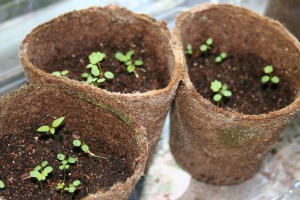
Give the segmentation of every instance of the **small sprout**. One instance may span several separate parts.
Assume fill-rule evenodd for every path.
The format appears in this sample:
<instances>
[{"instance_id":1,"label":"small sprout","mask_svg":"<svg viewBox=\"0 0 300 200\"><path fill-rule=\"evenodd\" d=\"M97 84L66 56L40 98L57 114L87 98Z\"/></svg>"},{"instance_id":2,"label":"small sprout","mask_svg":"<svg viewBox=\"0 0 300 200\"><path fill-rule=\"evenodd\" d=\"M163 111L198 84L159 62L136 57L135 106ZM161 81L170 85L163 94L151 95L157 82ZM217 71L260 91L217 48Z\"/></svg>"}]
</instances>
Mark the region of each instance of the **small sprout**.
<instances>
[{"instance_id":1,"label":"small sprout","mask_svg":"<svg viewBox=\"0 0 300 200\"><path fill-rule=\"evenodd\" d=\"M115 58L122 63L124 63L126 66L127 72L130 73L134 73L137 79L139 76L135 68L143 65L143 61L141 60L135 60L133 63L132 56L134 55L134 51L132 49L125 54L118 52L115 54ZM141 70L142 71L146 69Z\"/></svg>"},{"instance_id":2,"label":"small sprout","mask_svg":"<svg viewBox=\"0 0 300 200\"><path fill-rule=\"evenodd\" d=\"M263 70L265 74L263 77L262 75L261 82L264 84L268 83L269 81L274 84L278 84L280 81L279 77L277 76L273 76L272 74L273 70L273 66L269 65L268 65L264 67Z\"/></svg>"},{"instance_id":3,"label":"small sprout","mask_svg":"<svg viewBox=\"0 0 300 200\"><path fill-rule=\"evenodd\" d=\"M68 70L65 70L61 71L56 71L52 72L52 76L53 75L59 76L66 77L67 73L68 75Z\"/></svg>"},{"instance_id":4,"label":"small sprout","mask_svg":"<svg viewBox=\"0 0 300 200\"><path fill-rule=\"evenodd\" d=\"M71 195L70 199L73 199L73 195L77 188L81 183L79 180L77 180L73 181L71 184L70 183L68 187L65 187L65 183L63 182L58 183L56 187L57 190L61 191L61 197L62 199L62 195L63 191L66 191L70 193Z\"/></svg>"},{"instance_id":5,"label":"small sprout","mask_svg":"<svg viewBox=\"0 0 300 200\"><path fill-rule=\"evenodd\" d=\"M186 54L191 55L192 55L193 51L192 46L193 45L189 44L187 46Z\"/></svg>"},{"instance_id":6,"label":"small sprout","mask_svg":"<svg viewBox=\"0 0 300 200\"><path fill-rule=\"evenodd\" d=\"M68 160L65 155L61 153L60 153L58 154L57 155L57 159L61 161L61 165L59 167L60 170L64 172L64 176L63 183L65 182L66 175L66 171L70 168L70 164L74 164L76 161L77 160L73 157L69 157Z\"/></svg>"},{"instance_id":7,"label":"small sprout","mask_svg":"<svg viewBox=\"0 0 300 200\"><path fill-rule=\"evenodd\" d=\"M218 63L222 62L223 60L227 58L227 53L226 52L222 52L220 55L215 58L215 62Z\"/></svg>"},{"instance_id":8,"label":"small sprout","mask_svg":"<svg viewBox=\"0 0 300 200\"><path fill-rule=\"evenodd\" d=\"M219 103L221 100L223 96L228 97L232 96L232 94L230 90L228 90L228 86L226 84L222 84L220 81L214 80L216 81L211 82L211 86L210 87L212 91L216 93L213 97L213 99L214 101Z\"/></svg>"},{"instance_id":9,"label":"small sprout","mask_svg":"<svg viewBox=\"0 0 300 200\"><path fill-rule=\"evenodd\" d=\"M208 38L208 40L207 38L205 44L202 44L200 47L200 51L202 52L206 52L211 49L213 43L213 39L212 38Z\"/></svg>"},{"instance_id":10,"label":"small sprout","mask_svg":"<svg viewBox=\"0 0 300 200\"><path fill-rule=\"evenodd\" d=\"M61 117L56 119L52 122L51 126L47 125L44 125L38 128L36 131L42 133L46 133L50 132L53 136L55 133L56 128L60 126L63 121L64 121L65 117Z\"/></svg>"},{"instance_id":11,"label":"small sprout","mask_svg":"<svg viewBox=\"0 0 300 200\"><path fill-rule=\"evenodd\" d=\"M91 84L95 86L99 86L99 84L106 81L106 79L112 79L114 78L114 74L112 72L108 71L104 72L101 67L100 62L107 56L103 53L99 52L92 52L89 56L89 61L90 63L85 67L91 70L91 72L90 73L86 72L82 73L81 76L82 78L86 79L85 83Z\"/></svg>"},{"instance_id":12,"label":"small sprout","mask_svg":"<svg viewBox=\"0 0 300 200\"><path fill-rule=\"evenodd\" d=\"M1 179L0 182L0 189L6 188L5 187L5 185L3 181Z\"/></svg>"},{"instance_id":13,"label":"small sprout","mask_svg":"<svg viewBox=\"0 0 300 200\"><path fill-rule=\"evenodd\" d=\"M40 184L40 186L43 192L43 181L45 181L49 173L51 173L53 171L53 167L49 166L46 165L48 165L48 161L43 161L41 164L41 165L36 166L33 171L30 171L30 177L37 179Z\"/></svg>"},{"instance_id":14,"label":"small sprout","mask_svg":"<svg viewBox=\"0 0 300 200\"><path fill-rule=\"evenodd\" d=\"M74 147L82 148L80 149L85 153L89 154L90 156L95 157L106 159L107 159L106 157L98 156L93 153L89 150L89 146L82 141L78 139L74 139L72 143Z\"/></svg>"}]
</instances>

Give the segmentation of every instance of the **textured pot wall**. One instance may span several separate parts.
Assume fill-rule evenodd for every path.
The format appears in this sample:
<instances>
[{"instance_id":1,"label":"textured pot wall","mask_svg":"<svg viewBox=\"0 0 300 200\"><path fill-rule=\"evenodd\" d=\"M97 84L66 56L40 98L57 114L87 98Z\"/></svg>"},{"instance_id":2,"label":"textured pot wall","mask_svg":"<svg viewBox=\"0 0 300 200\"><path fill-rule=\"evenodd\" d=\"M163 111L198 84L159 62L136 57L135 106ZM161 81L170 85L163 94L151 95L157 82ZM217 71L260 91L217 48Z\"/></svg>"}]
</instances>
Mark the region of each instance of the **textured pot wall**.
<instances>
[{"instance_id":1,"label":"textured pot wall","mask_svg":"<svg viewBox=\"0 0 300 200\"><path fill-rule=\"evenodd\" d=\"M231 184L243 181L251 177L257 172L264 157L274 144L285 126L296 111L300 106L299 92L292 103L284 108L273 112L257 115L246 115L233 111L226 111L216 106L205 99L198 93L189 78L187 65L185 66L184 79L180 84L171 111L171 136L170 143L172 152L177 162L195 178L199 180L214 184ZM243 8L226 5L218 5L204 4L193 8L189 11L183 13L176 19L175 36L179 38L183 49L188 43L192 43L202 37L208 37L201 34L208 32L216 44L220 45L220 48L229 53L233 50L240 53L250 53L257 54L277 67L276 69L283 71L290 80L291 86L300 90L300 53L299 44L293 36L277 22L268 19Z\"/></svg>"},{"instance_id":2,"label":"textured pot wall","mask_svg":"<svg viewBox=\"0 0 300 200\"><path fill-rule=\"evenodd\" d=\"M108 6L104 8L94 7L85 10L75 11L61 16L36 28L25 38L20 49L20 56L30 83L62 83L70 86L79 91L89 94L97 99L106 101L128 114L133 116L146 130L150 148L148 162L150 162L155 151L156 145L161 133L163 125L181 75L180 66L182 64L179 46L169 31L165 23L157 21L145 15L135 14L123 8L112 6ZM118 49L120 45L132 42L138 38L136 37L140 37L145 48L145 54L152 52L156 64L153 69L165 74L166 87L153 90L143 93L130 93L124 94L112 92L94 87L81 82L59 77L46 73L45 69L49 68L49 63L54 59L63 64L64 58L70 56L75 52L79 51L83 48L89 49L98 44L109 41L112 48Z\"/></svg>"},{"instance_id":3,"label":"textured pot wall","mask_svg":"<svg viewBox=\"0 0 300 200\"><path fill-rule=\"evenodd\" d=\"M70 130L75 130L81 133L85 136L93 138L101 144L106 143L114 153L127 156L127 164L132 173L125 182L117 182L107 191L100 191L94 194L91 194L83 199L127 199L136 183L144 171L147 155L147 144L145 136L145 130L122 112L118 112L106 103L97 101L93 98L85 94L73 90L64 86L50 85L36 85L34 86L26 86L0 99L0 138L3 134L12 133L19 133L28 128L36 127L36 123L47 116L65 116L65 127ZM102 130L100 135L98 134L100 129Z\"/></svg>"}]
</instances>

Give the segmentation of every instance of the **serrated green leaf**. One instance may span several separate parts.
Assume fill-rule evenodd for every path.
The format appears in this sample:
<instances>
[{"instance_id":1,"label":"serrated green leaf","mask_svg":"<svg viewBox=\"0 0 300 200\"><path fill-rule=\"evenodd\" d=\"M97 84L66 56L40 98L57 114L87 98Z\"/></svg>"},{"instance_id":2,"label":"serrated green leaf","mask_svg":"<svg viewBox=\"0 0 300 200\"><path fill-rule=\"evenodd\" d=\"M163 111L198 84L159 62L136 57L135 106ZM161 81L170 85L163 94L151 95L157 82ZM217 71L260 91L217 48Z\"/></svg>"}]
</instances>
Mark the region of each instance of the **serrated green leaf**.
<instances>
[{"instance_id":1,"label":"serrated green leaf","mask_svg":"<svg viewBox=\"0 0 300 200\"><path fill-rule=\"evenodd\" d=\"M232 96L232 92L228 90L225 90L223 91L220 92L225 96L228 97Z\"/></svg>"},{"instance_id":2,"label":"serrated green leaf","mask_svg":"<svg viewBox=\"0 0 300 200\"><path fill-rule=\"evenodd\" d=\"M1 179L0 182L0 189L6 188L5 187L5 185L3 181Z\"/></svg>"},{"instance_id":3,"label":"serrated green leaf","mask_svg":"<svg viewBox=\"0 0 300 200\"><path fill-rule=\"evenodd\" d=\"M127 72L130 73L134 72L135 70L135 66L134 65L131 65L127 66Z\"/></svg>"},{"instance_id":4,"label":"serrated green leaf","mask_svg":"<svg viewBox=\"0 0 300 200\"><path fill-rule=\"evenodd\" d=\"M72 185L76 187L77 186L79 186L81 182L78 180L74 180L76 181L73 181Z\"/></svg>"},{"instance_id":5,"label":"serrated green leaf","mask_svg":"<svg viewBox=\"0 0 300 200\"><path fill-rule=\"evenodd\" d=\"M39 172L34 170L35 171L30 171L30 177L34 177L33 178L37 177L40 173Z\"/></svg>"},{"instance_id":6,"label":"serrated green leaf","mask_svg":"<svg viewBox=\"0 0 300 200\"><path fill-rule=\"evenodd\" d=\"M50 127L46 125L40 127L35 131L40 132L48 132L50 129Z\"/></svg>"},{"instance_id":7,"label":"serrated green leaf","mask_svg":"<svg viewBox=\"0 0 300 200\"><path fill-rule=\"evenodd\" d=\"M143 65L143 61L141 60L136 60L134 63L135 66L139 66Z\"/></svg>"},{"instance_id":8,"label":"serrated green leaf","mask_svg":"<svg viewBox=\"0 0 300 200\"><path fill-rule=\"evenodd\" d=\"M73 140L73 142L72 142L75 147L77 147L81 146L81 141L79 140Z\"/></svg>"},{"instance_id":9,"label":"serrated green leaf","mask_svg":"<svg viewBox=\"0 0 300 200\"><path fill-rule=\"evenodd\" d=\"M261 79L262 83L267 83L270 79L271 78L267 75L263 76Z\"/></svg>"},{"instance_id":10,"label":"serrated green leaf","mask_svg":"<svg viewBox=\"0 0 300 200\"><path fill-rule=\"evenodd\" d=\"M216 94L213 96L213 100L217 102L218 102L222 99L222 95L220 94Z\"/></svg>"},{"instance_id":11,"label":"serrated green leaf","mask_svg":"<svg viewBox=\"0 0 300 200\"><path fill-rule=\"evenodd\" d=\"M92 75L97 76L101 75L100 74L100 71L98 67L99 66L94 65L91 69L91 71Z\"/></svg>"},{"instance_id":12,"label":"serrated green leaf","mask_svg":"<svg viewBox=\"0 0 300 200\"><path fill-rule=\"evenodd\" d=\"M65 155L60 153L58 154L57 155L57 159L61 161L63 161L65 159Z\"/></svg>"},{"instance_id":13,"label":"serrated green leaf","mask_svg":"<svg viewBox=\"0 0 300 200\"><path fill-rule=\"evenodd\" d=\"M61 117L56 119L52 122L52 127L56 128L64 121L65 117Z\"/></svg>"},{"instance_id":14,"label":"serrated green leaf","mask_svg":"<svg viewBox=\"0 0 300 200\"><path fill-rule=\"evenodd\" d=\"M53 171L53 167L49 166L47 166L43 171L49 174L50 173Z\"/></svg>"},{"instance_id":15,"label":"serrated green leaf","mask_svg":"<svg viewBox=\"0 0 300 200\"><path fill-rule=\"evenodd\" d=\"M274 75L271 79L272 82L276 84L280 82L280 81L279 77L275 76Z\"/></svg>"},{"instance_id":16,"label":"serrated green leaf","mask_svg":"<svg viewBox=\"0 0 300 200\"><path fill-rule=\"evenodd\" d=\"M69 163L74 164L76 161L77 160L73 157L69 157L68 162Z\"/></svg>"},{"instance_id":17,"label":"serrated green leaf","mask_svg":"<svg viewBox=\"0 0 300 200\"><path fill-rule=\"evenodd\" d=\"M104 78L105 77L108 79L113 79L114 78L114 74L112 72L108 71L107 70L104 74Z\"/></svg>"},{"instance_id":18,"label":"serrated green leaf","mask_svg":"<svg viewBox=\"0 0 300 200\"><path fill-rule=\"evenodd\" d=\"M84 146L83 144L81 148L85 153L89 151L89 149L88 145L84 144Z\"/></svg>"}]
</instances>

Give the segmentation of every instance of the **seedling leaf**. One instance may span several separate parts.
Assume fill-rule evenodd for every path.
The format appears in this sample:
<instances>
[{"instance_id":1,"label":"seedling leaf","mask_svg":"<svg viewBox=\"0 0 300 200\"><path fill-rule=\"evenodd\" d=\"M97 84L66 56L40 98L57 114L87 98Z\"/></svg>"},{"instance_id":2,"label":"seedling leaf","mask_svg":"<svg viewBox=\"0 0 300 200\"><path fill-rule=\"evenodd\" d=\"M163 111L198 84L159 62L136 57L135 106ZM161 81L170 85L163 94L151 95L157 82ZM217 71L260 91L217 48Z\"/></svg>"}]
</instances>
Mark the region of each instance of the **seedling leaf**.
<instances>
[{"instance_id":1,"label":"seedling leaf","mask_svg":"<svg viewBox=\"0 0 300 200\"><path fill-rule=\"evenodd\" d=\"M64 121L65 117L61 117L56 119L52 122L52 127L56 128Z\"/></svg>"},{"instance_id":2,"label":"seedling leaf","mask_svg":"<svg viewBox=\"0 0 300 200\"><path fill-rule=\"evenodd\" d=\"M213 96L213 100L217 102L218 102L222 99L222 95L218 93L219 94L216 94Z\"/></svg>"},{"instance_id":3,"label":"seedling leaf","mask_svg":"<svg viewBox=\"0 0 300 200\"><path fill-rule=\"evenodd\" d=\"M79 186L81 182L78 180L74 180L76 181L73 181L72 185L76 187L77 186Z\"/></svg>"},{"instance_id":4,"label":"seedling leaf","mask_svg":"<svg viewBox=\"0 0 300 200\"><path fill-rule=\"evenodd\" d=\"M48 166L42 171L45 172L48 174L52 172L53 170L54 169L50 166Z\"/></svg>"},{"instance_id":5,"label":"seedling leaf","mask_svg":"<svg viewBox=\"0 0 300 200\"><path fill-rule=\"evenodd\" d=\"M134 63L135 66L139 66L143 65L143 61L141 60L136 60Z\"/></svg>"},{"instance_id":6,"label":"seedling leaf","mask_svg":"<svg viewBox=\"0 0 300 200\"><path fill-rule=\"evenodd\" d=\"M0 181L0 189L3 189L5 186L4 182L1 180Z\"/></svg>"},{"instance_id":7,"label":"seedling leaf","mask_svg":"<svg viewBox=\"0 0 300 200\"><path fill-rule=\"evenodd\" d=\"M68 162L69 163L74 164L76 161L77 160L73 157L69 157Z\"/></svg>"},{"instance_id":8,"label":"seedling leaf","mask_svg":"<svg viewBox=\"0 0 300 200\"><path fill-rule=\"evenodd\" d=\"M271 78L267 75L264 75L261 79L262 83L267 83L270 79Z\"/></svg>"},{"instance_id":9,"label":"seedling leaf","mask_svg":"<svg viewBox=\"0 0 300 200\"><path fill-rule=\"evenodd\" d=\"M61 76L61 73L59 71L55 71L51 73L53 74L51 75L60 76Z\"/></svg>"},{"instance_id":10,"label":"seedling leaf","mask_svg":"<svg viewBox=\"0 0 300 200\"><path fill-rule=\"evenodd\" d=\"M99 83L105 82L105 78L101 78L96 81Z\"/></svg>"},{"instance_id":11,"label":"seedling leaf","mask_svg":"<svg viewBox=\"0 0 300 200\"><path fill-rule=\"evenodd\" d=\"M280 81L279 77L275 76L274 75L271 79L272 82L276 84L280 82Z\"/></svg>"},{"instance_id":12,"label":"seedling leaf","mask_svg":"<svg viewBox=\"0 0 300 200\"><path fill-rule=\"evenodd\" d=\"M208 47L206 44L204 44L200 46L200 51L204 52L207 51Z\"/></svg>"},{"instance_id":13,"label":"seedling leaf","mask_svg":"<svg viewBox=\"0 0 300 200\"><path fill-rule=\"evenodd\" d=\"M125 62L126 60L126 58L123 53L119 52L118 51L115 55L115 58L121 62Z\"/></svg>"},{"instance_id":14,"label":"seedling leaf","mask_svg":"<svg viewBox=\"0 0 300 200\"><path fill-rule=\"evenodd\" d=\"M211 83L211 87L209 88L211 88L213 92L217 92L221 89L222 85L223 84L219 81L216 80Z\"/></svg>"},{"instance_id":15,"label":"seedling leaf","mask_svg":"<svg viewBox=\"0 0 300 200\"><path fill-rule=\"evenodd\" d=\"M76 148L77 147L81 146L81 141L79 140L73 140L73 144Z\"/></svg>"},{"instance_id":16,"label":"seedling leaf","mask_svg":"<svg viewBox=\"0 0 300 200\"><path fill-rule=\"evenodd\" d=\"M57 154L57 159L63 161L65 159L65 155L63 154Z\"/></svg>"},{"instance_id":17,"label":"seedling leaf","mask_svg":"<svg viewBox=\"0 0 300 200\"><path fill-rule=\"evenodd\" d=\"M30 177L34 177L34 178L38 176L40 173L39 172L34 170L35 171L30 171Z\"/></svg>"},{"instance_id":18,"label":"seedling leaf","mask_svg":"<svg viewBox=\"0 0 300 200\"><path fill-rule=\"evenodd\" d=\"M50 133L53 134L55 134L55 128L51 127L50 129Z\"/></svg>"},{"instance_id":19,"label":"seedling leaf","mask_svg":"<svg viewBox=\"0 0 300 200\"><path fill-rule=\"evenodd\" d=\"M108 71L107 70L104 74L104 78L105 77L108 79L113 79L114 78L114 74L112 72Z\"/></svg>"},{"instance_id":20,"label":"seedling leaf","mask_svg":"<svg viewBox=\"0 0 300 200\"><path fill-rule=\"evenodd\" d=\"M208 38L206 41L206 44L210 46L213 44L213 39L212 38Z\"/></svg>"},{"instance_id":21,"label":"seedling leaf","mask_svg":"<svg viewBox=\"0 0 300 200\"><path fill-rule=\"evenodd\" d=\"M102 61L105 57L105 54L100 52L92 52L89 56L89 60L91 64L97 64L97 63Z\"/></svg>"},{"instance_id":22,"label":"seedling leaf","mask_svg":"<svg viewBox=\"0 0 300 200\"><path fill-rule=\"evenodd\" d=\"M93 65L91 71L92 75L97 76L101 75L100 74L100 71L98 67L99 66Z\"/></svg>"},{"instance_id":23,"label":"seedling leaf","mask_svg":"<svg viewBox=\"0 0 300 200\"><path fill-rule=\"evenodd\" d=\"M44 161L41 163L41 168L42 166L43 168L47 166L48 165L48 161ZM40 167L40 166L39 166L38 166L35 168ZM39 168L38 170L40 170Z\"/></svg>"},{"instance_id":24,"label":"seedling leaf","mask_svg":"<svg viewBox=\"0 0 300 200\"><path fill-rule=\"evenodd\" d=\"M232 96L232 95L231 91L225 90L223 91L221 91L224 96L228 97Z\"/></svg>"},{"instance_id":25,"label":"seedling leaf","mask_svg":"<svg viewBox=\"0 0 300 200\"><path fill-rule=\"evenodd\" d=\"M135 66L134 65L131 65L127 66L127 69L128 73L131 73L135 71Z\"/></svg>"},{"instance_id":26,"label":"seedling leaf","mask_svg":"<svg viewBox=\"0 0 300 200\"><path fill-rule=\"evenodd\" d=\"M265 69L263 69L266 74L269 74L273 72L273 67L270 65L268 65L263 68Z\"/></svg>"},{"instance_id":27,"label":"seedling leaf","mask_svg":"<svg viewBox=\"0 0 300 200\"><path fill-rule=\"evenodd\" d=\"M40 127L36 130L39 132L48 132L50 129L50 127L45 125Z\"/></svg>"},{"instance_id":28,"label":"seedling leaf","mask_svg":"<svg viewBox=\"0 0 300 200\"><path fill-rule=\"evenodd\" d=\"M85 144L84 145L83 144L81 148L85 153L89 151L89 147Z\"/></svg>"}]
</instances>

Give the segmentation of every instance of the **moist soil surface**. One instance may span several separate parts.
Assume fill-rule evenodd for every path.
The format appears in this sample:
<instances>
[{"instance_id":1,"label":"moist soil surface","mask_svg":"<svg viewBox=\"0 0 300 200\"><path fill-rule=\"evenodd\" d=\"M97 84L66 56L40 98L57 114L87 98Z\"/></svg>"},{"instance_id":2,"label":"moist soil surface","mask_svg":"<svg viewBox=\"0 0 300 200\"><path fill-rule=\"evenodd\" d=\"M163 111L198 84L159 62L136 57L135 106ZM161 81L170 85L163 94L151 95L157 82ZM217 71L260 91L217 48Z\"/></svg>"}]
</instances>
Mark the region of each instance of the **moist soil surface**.
<instances>
[{"instance_id":1,"label":"moist soil surface","mask_svg":"<svg viewBox=\"0 0 300 200\"><path fill-rule=\"evenodd\" d=\"M217 64L214 59L223 51L213 45L212 49L206 53L200 53L199 47L200 43L192 46L194 51L192 55L186 55L186 59L190 78L197 91L205 98L215 104L217 104L213 99L214 94L210 88L211 82L215 80L221 81L223 84L227 84L229 89L232 93L231 98L223 97L218 105L227 110L239 112L245 114L257 114L266 113L283 108L291 103L294 99L296 95L296 91L285 75L283 70L277 68L276 65L273 65L273 74L280 78L279 84L261 84L261 78L264 74L263 69L264 66L272 64L255 54L250 53L242 54L244 53L227 52L227 58L222 62Z\"/></svg>"},{"instance_id":2,"label":"moist soil surface","mask_svg":"<svg viewBox=\"0 0 300 200\"><path fill-rule=\"evenodd\" d=\"M17 200L50 199L61 199L60 193L55 189L57 184L63 179L63 172L58 169L60 162L56 157L57 153L62 153L66 155L75 157L78 161L71 165L66 178L66 187L76 179L81 181L81 184L73 195L73 199L80 199L99 190L106 191L115 183L121 181L125 181L133 172L128 166L125 161L125 155L118 155L111 152L105 142L93 137L86 138L76 133L76 131L69 132L63 129L56 133L55 137L42 135L34 130L24 130L22 134L8 134L0 139L0 179L4 181L6 185L5 189L0 190L0 198ZM35 166L40 165L42 161L49 161L48 165L53 167L53 171L49 175L43 185L44 191L43 193L38 182L29 176L30 171L34 169ZM79 149L73 147L72 142L74 138L80 139L89 145L91 152L97 155L106 156L108 160L99 158L91 157L84 153ZM62 199L70 199L70 194L64 191Z\"/></svg>"},{"instance_id":3,"label":"moist soil surface","mask_svg":"<svg viewBox=\"0 0 300 200\"><path fill-rule=\"evenodd\" d=\"M148 52L147 48L139 42L138 37L137 40L130 44L130 48L127 48L121 45L118 47L113 48L108 44L101 43L96 47L83 49L65 58L53 59L52 62L47 64L45 71L49 73L56 71L69 70L68 78L77 80L78 81L85 81L86 79L82 78L81 75L84 71L90 73L92 70L85 68L89 63L88 57L92 52L96 52L98 51L106 54L105 59L100 63L101 67L104 72L109 71L113 72L114 76L112 80L107 80L99 85L100 88L108 90L108 91L125 93L142 92L164 88L168 85L169 74L162 65L166 65L159 62L151 52ZM135 54L132 57L132 61L141 59L143 62L143 66L137 66L136 70L139 76L137 79L133 73L128 73L124 64L119 62L115 57L115 53L119 51L125 54L130 50L134 50Z\"/></svg>"}]
</instances>

